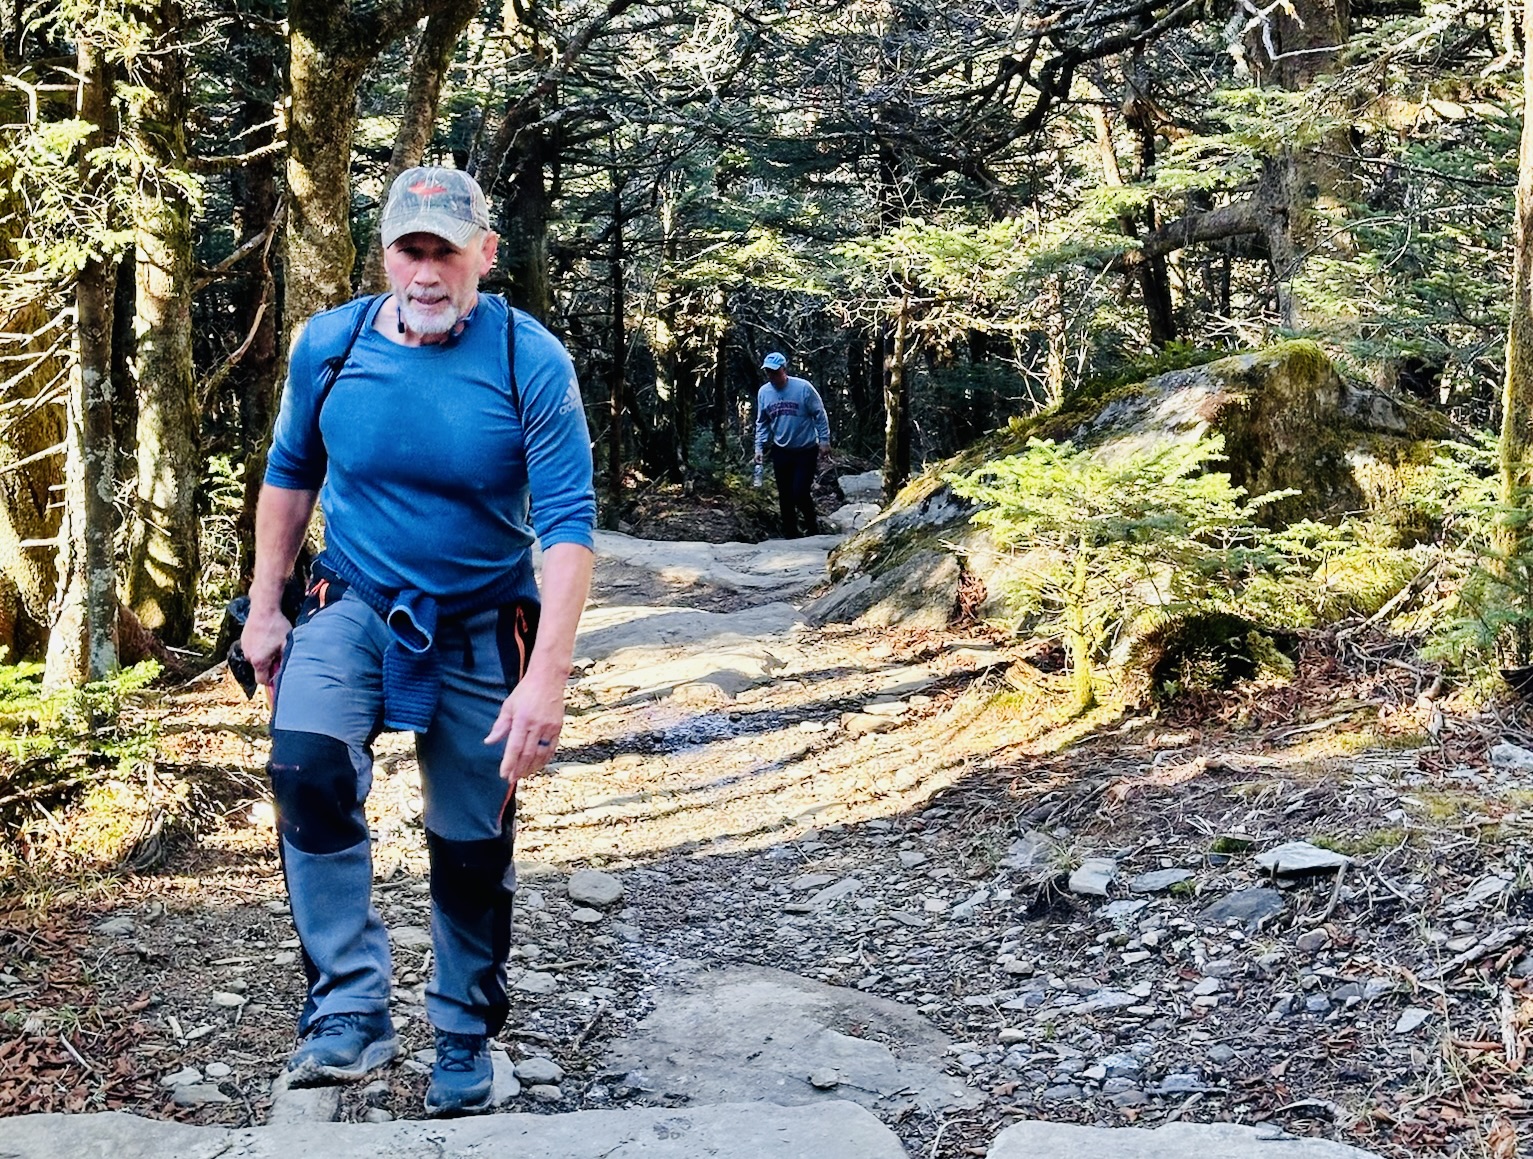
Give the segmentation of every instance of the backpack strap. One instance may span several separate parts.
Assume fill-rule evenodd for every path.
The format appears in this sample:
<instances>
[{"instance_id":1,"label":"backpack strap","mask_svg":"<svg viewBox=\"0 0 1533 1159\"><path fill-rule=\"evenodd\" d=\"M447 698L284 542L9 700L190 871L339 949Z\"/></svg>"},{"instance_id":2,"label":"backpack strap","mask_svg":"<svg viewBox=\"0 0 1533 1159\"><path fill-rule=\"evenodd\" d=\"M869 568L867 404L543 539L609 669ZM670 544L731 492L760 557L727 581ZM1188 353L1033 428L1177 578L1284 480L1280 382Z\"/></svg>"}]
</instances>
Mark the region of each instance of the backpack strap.
<instances>
[{"instance_id":1,"label":"backpack strap","mask_svg":"<svg viewBox=\"0 0 1533 1159\"><path fill-rule=\"evenodd\" d=\"M519 423L522 418L522 403L516 371L516 311L509 300L505 300L508 315L507 336L507 345L510 397Z\"/></svg>"},{"instance_id":2,"label":"backpack strap","mask_svg":"<svg viewBox=\"0 0 1533 1159\"><path fill-rule=\"evenodd\" d=\"M324 369L319 388L315 409L316 416L322 411L328 395L339 377L362 331L374 319L388 294L374 295L359 313L357 320L343 349L337 354L323 360L321 364Z\"/></svg>"}]
</instances>

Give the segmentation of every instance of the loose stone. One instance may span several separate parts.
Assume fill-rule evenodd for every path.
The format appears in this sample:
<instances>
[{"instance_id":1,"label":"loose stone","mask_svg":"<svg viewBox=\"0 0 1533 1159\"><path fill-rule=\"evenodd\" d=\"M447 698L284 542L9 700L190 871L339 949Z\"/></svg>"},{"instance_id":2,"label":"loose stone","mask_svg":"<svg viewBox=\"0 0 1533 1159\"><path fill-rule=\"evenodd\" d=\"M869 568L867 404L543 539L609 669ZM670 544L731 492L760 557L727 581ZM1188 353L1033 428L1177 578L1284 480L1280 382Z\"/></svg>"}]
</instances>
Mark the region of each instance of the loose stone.
<instances>
[{"instance_id":1,"label":"loose stone","mask_svg":"<svg viewBox=\"0 0 1533 1159\"><path fill-rule=\"evenodd\" d=\"M568 885L568 896L574 904L600 909L610 906L621 900L624 894L624 887L617 877L600 871L586 869L577 871L571 875Z\"/></svg>"}]
</instances>

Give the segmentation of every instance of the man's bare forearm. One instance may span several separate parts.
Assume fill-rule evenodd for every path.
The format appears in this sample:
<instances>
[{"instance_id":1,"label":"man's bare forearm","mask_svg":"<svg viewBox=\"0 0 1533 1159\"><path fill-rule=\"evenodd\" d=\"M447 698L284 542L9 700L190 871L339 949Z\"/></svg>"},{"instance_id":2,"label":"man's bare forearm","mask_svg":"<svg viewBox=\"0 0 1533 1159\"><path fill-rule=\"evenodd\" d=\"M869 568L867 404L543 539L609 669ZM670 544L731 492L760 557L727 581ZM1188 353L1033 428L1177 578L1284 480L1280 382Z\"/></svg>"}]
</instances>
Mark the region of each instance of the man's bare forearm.
<instances>
[{"instance_id":1,"label":"man's bare forearm","mask_svg":"<svg viewBox=\"0 0 1533 1159\"><path fill-rule=\"evenodd\" d=\"M541 593L541 610L536 641L528 669L528 676L547 679L567 680L572 664L576 632L588 596L594 568L594 555L590 549L576 544L564 543L547 548L543 555Z\"/></svg>"}]
</instances>

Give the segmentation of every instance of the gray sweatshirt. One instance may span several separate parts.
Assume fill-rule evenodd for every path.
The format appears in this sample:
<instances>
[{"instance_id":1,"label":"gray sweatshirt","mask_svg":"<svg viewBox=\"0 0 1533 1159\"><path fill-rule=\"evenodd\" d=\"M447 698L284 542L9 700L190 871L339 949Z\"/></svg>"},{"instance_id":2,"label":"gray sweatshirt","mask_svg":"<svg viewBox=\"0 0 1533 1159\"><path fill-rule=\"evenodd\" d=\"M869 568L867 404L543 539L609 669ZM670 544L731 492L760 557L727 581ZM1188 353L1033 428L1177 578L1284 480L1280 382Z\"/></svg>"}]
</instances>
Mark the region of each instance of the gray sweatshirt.
<instances>
[{"instance_id":1,"label":"gray sweatshirt","mask_svg":"<svg viewBox=\"0 0 1533 1159\"><path fill-rule=\"evenodd\" d=\"M778 447L803 448L818 444L828 446L830 442L828 421L822 401L814 387L805 379L788 376L781 390L769 381L758 390L755 444L755 453L759 455L769 442Z\"/></svg>"}]
</instances>

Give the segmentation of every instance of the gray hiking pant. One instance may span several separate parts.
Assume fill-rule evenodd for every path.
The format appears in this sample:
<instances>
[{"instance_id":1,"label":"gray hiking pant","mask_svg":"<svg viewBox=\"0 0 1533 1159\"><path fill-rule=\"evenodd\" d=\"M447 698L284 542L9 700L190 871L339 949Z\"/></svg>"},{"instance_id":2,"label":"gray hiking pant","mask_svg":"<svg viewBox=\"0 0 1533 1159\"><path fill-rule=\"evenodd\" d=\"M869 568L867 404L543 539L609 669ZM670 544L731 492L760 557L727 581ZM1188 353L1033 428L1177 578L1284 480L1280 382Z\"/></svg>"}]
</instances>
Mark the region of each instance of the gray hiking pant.
<instances>
[{"instance_id":1,"label":"gray hiking pant","mask_svg":"<svg viewBox=\"0 0 1533 1159\"><path fill-rule=\"evenodd\" d=\"M391 636L381 618L352 592L327 600L324 580L312 585L282 660L273 711L271 772L282 862L309 985L299 1033L319 1015L387 1010L392 976L388 935L371 898L372 864L365 803L372 781L372 744L382 729L382 661ZM536 608L514 604L441 624L436 637L442 671L441 696L429 730L417 735L429 859L434 972L426 990L427 1017L440 1031L495 1035L509 1012L504 966L509 952L515 875L512 857L514 799L498 772L502 747L482 743L510 689L525 669L535 628Z\"/></svg>"}]
</instances>

